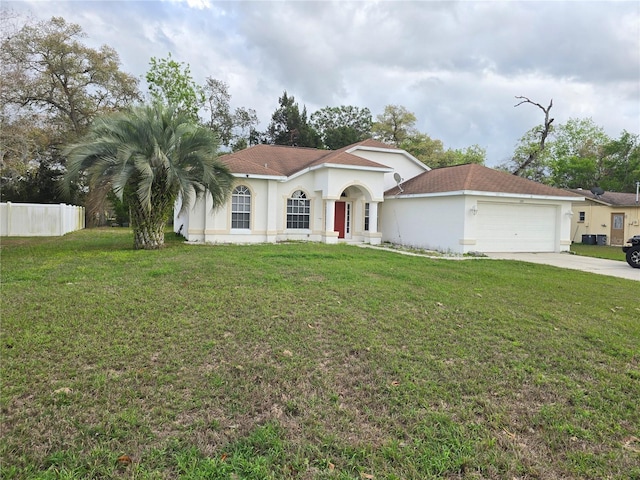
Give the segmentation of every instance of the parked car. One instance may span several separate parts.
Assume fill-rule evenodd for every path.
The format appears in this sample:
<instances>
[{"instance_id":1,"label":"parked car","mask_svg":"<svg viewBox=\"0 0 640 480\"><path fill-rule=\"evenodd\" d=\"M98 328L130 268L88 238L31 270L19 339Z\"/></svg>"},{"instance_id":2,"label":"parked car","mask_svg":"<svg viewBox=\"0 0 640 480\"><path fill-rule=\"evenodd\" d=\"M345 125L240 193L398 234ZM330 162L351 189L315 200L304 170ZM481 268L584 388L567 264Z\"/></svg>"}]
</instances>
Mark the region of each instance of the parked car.
<instances>
[{"instance_id":1,"label":"parked car","mask_svg":"<svg viewBox=\"0 0 640 480\"><path fill-rule=\"evenodd\" d=\"M640 268L640 235L636 235L628 240L626 245L623 246L622 249L626 254L626 259L629 265L634 268Z\"/></svg>"}]
</instances>

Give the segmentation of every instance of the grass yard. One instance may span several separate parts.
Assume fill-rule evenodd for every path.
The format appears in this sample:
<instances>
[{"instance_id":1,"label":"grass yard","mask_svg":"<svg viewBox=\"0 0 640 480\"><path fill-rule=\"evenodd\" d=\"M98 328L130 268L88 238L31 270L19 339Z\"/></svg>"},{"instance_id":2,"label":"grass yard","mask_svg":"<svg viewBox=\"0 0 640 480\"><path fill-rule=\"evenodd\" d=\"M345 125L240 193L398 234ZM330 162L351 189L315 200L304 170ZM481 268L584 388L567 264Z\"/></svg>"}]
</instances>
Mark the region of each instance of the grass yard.
<instances>
[{"instance_id":1,"label":"grass yard","mask_svg":"<svg viewBox=\"0 0 640 480\"><path fill-rule=\"evenodd\" d=\"M131 232L124 229L85 230L61 238L1 239L2 284L0 477L4 479L120 478L125 479L481 479L640 478L640 292L637 282L526 263L480 259L454 260L422 258L351 246L298 243L250 246L187 246L170 235L167 248L160 251L133 251Z\"/></svg>"},{"instance_id":2,"label":"grass yard","mask_svg":"<svg viewBox=\"0 0 640 480\"><path fill-rule=\"evenodd\" d=\"M570 248L572 252L578 255L599 258L622 261L625 262L626 260L625 254L620 246L590 245L578 243L573 243Z\"/></svg>"}]
</instances>

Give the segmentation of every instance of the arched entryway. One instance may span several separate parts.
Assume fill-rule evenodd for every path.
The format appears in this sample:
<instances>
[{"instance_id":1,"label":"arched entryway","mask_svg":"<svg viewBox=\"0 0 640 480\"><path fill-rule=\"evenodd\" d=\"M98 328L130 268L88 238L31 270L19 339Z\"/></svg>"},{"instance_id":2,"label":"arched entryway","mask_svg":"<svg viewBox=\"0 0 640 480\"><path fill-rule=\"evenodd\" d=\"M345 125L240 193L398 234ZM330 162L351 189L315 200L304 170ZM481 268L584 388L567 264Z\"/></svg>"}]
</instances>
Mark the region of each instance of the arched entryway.
<instances>
[{"instance_id":1,"label":"arched entryway","mask_svg":"<svg viewBox=\"0 0 640 480\"><path fill-rule=\"evenodd\" d=\"M328 243L335 243L339 241L354 242L380 243L381 235L377 231L378 202L373 199L369 190L362 185L352 184L343 187L336 199L329 198L324 200L325 214L325 229L322 240Z\"/></svg>"},{"instance_id":2,"label":"arched entryway","mask_svg":"<svg viewBox=\"0 0 640 480\"><path fill-rule=\"evenodd\" d=\"M344 191L340 199L335 202L334 225L334 231L337 231L339 239L351 238L352 223L353 217L352 213L353 205L353 200L349 199Z\"/></svg>"},{"instance_id":3,"label":"arched entryway","mask_svg":"<svg viewBox=\"0 0 640 480\"><path fill-rule=\"evenodd\" d=\"M337 201L335 205L335 230L338 234L339 239L351 238L352 220L352 203L344 201Z\"/></svg>"},{"instance_id":4,"label":"arched entryway","mask_svg":"<svg viewBox=\"0 0 640 480\"><path fill-rule=\"evenodd\" d=\"M352 239L355 232L362 233L365 223L364 216L369 204L367 201L368 195L356 185L345 188L342 192L339 199L335 201L334 212L334 231L338 233L338 239L343 239L347 240Z\"/></svg>"}]
</instances>

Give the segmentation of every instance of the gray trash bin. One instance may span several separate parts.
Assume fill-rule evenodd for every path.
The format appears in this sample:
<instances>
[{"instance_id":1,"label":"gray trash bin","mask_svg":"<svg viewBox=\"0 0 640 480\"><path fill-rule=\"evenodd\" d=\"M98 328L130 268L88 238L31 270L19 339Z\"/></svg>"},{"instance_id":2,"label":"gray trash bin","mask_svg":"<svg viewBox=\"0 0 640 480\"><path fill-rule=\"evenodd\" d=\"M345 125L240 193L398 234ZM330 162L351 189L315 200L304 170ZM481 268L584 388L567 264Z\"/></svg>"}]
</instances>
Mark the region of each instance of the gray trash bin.
<instances>
[{"instance_id":1,"label":"gray trash bin","mask_svg":"<svg viewBox=\"0 0 640 480\"><path fill-rule=\"evenodd\" d=\"M596 241L597 245L602 246L606 246L607 244L607 235L597 235L596 237Z\"/></svg>"},{"instance_id":2,"label":"gray trash bin","mask_svg":"<svg viewBox=\"0 0 640 480\"><path fill-rule=\"evenodd\" d=\"M595 245L597 240L596 235L590 234L584 234L586 235L582 235L582 244L591 245Z\"/></svg>"}]
</instances>

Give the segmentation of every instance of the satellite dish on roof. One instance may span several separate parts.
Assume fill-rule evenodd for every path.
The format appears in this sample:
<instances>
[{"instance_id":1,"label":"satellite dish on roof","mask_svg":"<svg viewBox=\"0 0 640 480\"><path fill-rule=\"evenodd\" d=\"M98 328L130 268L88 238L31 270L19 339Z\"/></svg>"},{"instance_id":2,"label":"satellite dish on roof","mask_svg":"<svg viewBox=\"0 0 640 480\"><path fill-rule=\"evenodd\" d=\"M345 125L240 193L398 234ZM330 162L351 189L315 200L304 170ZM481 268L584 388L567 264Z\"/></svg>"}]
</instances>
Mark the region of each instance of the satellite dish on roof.
<instances>
[{"instance_id":1,"label":"satellite dish on roof","mask_svg":"<svg viewBox=\"0 0 640 480\"><path fill-rule=\"evenodd\" d=\"M590 189L590 190L595 196L599 196L604 194L605 192L601 187L595 186Z\"/></svg>"},{"instance_id":2,"label":"satellite dish on roof","mask_svg":"<svg viewBox=\"0 0 640 480\"><path fill-rule=\"evenodd\" d=\"M400 184L404 181L398 172L395 172L394 175L394 180L395 180L400 191L402 194L403 190Z\"/></svg>"}]
</instances>

